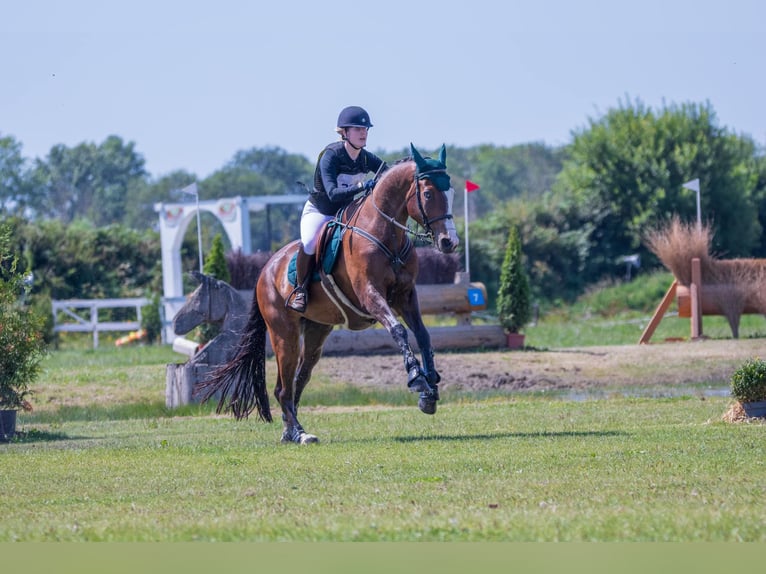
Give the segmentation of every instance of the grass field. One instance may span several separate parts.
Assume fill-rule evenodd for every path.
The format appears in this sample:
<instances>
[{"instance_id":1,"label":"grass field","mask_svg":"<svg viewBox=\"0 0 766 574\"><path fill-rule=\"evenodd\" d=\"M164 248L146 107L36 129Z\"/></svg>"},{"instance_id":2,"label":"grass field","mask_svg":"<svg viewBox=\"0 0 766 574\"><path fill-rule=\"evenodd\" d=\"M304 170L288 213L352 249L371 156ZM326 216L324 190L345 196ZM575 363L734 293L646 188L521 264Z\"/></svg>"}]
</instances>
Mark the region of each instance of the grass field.
<instances>
[{"instance_id":1,"label":"grass field","mask_svg":"<svg viewBox=\"0 0 766 574\"><path fill-rule=\"evenodd\" d=\"M721 419L733 400L718 391L739 361L762 352L766 328L763 316L743 315L737 342L723 317L704 317L705 342L688 342L690 322L670 315L662 321L649 347L636 344L670 280L665 273L585 296L574 305L546 311L527 329L527 352L443 354L436 358L446 382L486 381L509 372L527 382L553 381L577 393L521 392L456 385L444 388L438 413L431 418L420 413L405 390L399 357L322 360L304 398L301 421L322 443L306 447L279 444L281 425L216 416L211 406L192 405L171 411L164 405L165 365L185 360L165 345L114 349L105 335L100 349L91 350L89 336L69 337L46 359L33 396L34 413L19 413L19 435L0 449L0 542L72 541L161 542L199 541L294 542L334 541L465 542L591 541L620 542L766 542L766 424L758 421L730 424ZM414 560L375 570L390 555L362 561L366 571L408 571L406 566L424 561L422 553ZM720 551L706 555L697 544L690 560L699 568L716 564ZM476 565L489 554L472 546L457 546ZM608 562L586 562L586 571L609 571ZM618 571L642 571L632 559L620 562ZM379 378L371 384L358 384L365 378L373 370ZM636 556L628 545L619 549L619 557ZM439 564L446 571L459 562L455 559ZM321 570L309 560L301 569ZM569 567L563 558L551 571ZM378 551L363 545L365 557ZM407 545L395 554L407 556Z\"/></svg>"},{"instance_id":2,"label":"grass field","mask_svg":"<svg viewBox=\"0 0 766 574\"><path fill-rule=\"evenodd\" d=\"M304 425L323 440L319 446L279 445L281 426L214 416L209 407L190 406L170 413L164 406L164 364L179 359L165 347L56 352L45 362L33 413L20 414L20 437L0 447L0 541L625 541L766 541L766 514L762 503L766 492L766 425L759 423L727 424L720 419L731 399L696 394L671 398L634 398L616 395L593 400L567 400L509 393L477 397L453 395L433 418L421 414L401 388L380 391L372 403L351 393L338 398L344 406L313 406L302 410ZM319 379L313 383L319 396L331 382Z\"/></svg>"}]
</instances>

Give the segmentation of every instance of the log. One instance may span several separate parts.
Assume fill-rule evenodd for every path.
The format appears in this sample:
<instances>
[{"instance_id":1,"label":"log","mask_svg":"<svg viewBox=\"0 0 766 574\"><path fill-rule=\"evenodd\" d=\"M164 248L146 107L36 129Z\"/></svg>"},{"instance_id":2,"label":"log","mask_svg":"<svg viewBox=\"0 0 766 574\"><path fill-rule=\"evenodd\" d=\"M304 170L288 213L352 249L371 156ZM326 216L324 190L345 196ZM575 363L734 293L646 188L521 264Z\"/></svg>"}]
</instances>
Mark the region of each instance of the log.
<instances>
[{"instance_id":1,"label":"log","mask_svg":"<svg viewBox=\"0 0 766 574\"><path fill-rule=\"evenodd\" d=\"M728 296L730 297L734 289L733 285L713 284L704 284L700 290L701 311L703 315L725 315L720 307L719 302ZM691 318L691 291L689 286L678 285L676 290L678 309L678 316L682 318ZM763 314L763 310L759 309L752 301L746 301L742 314Z\"/></svg>"},{"instance_id":2,"label":"log","mask_svg":"<svg viewBox=\"0 0 766 574\"><path fill-rule=\"evenodd\" d=\"M471 282L472 283L438 284L425 284L416 286L421 313L425 315L430 314L448 314L455 313L460 314L487 309L487 297L486 288L483 283Z\"/></svg>"},{"instance_id":3,"label":"log","mask_svg":"<svg viewBox=\"0 0 766 574\"><path fill-rule=\"evenodd\" d=\"M431 343L435 351L488 349L506 348L507 342L503 328L497 325L459 325L447 327L432 327L428 329L431 336ZM346 355L383 354L399 354L400 350L387 330L380 328L371 328L363 331L334 330L328 338L323 349L323 355L341 354ZM412 333L408 331L409 341L414 350L419 351L417 343Z\"/></svg>"}]
</instances>

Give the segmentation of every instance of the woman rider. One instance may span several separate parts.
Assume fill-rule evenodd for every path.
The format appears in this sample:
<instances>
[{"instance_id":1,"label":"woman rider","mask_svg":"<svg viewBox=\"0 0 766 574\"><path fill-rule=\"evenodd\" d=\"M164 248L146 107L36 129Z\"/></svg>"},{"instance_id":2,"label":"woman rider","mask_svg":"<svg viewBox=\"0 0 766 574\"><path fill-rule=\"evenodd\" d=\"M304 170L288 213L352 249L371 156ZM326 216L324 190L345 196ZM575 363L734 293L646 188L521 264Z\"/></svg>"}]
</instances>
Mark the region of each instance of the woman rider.
<instances>
[{"instance_id":1,"label":"woman rider","mask_svg":"<svg viewBox=\"0 0 766 574\"><path fill-rule=\"evenodd\" d=\"M384 162L366 149L368 130L372 126L369 115L362 107L348 106L341 111L338 118L336 130L341 139L326 146L319 155L314 176L314 187L303 209L300 225L301 242L299 246L296 263L296 286L285 304L300 313L305 312L308 301L306 285L312 275L319 231L326 222L333 219L337 212L351 203L358 192L371 190L374 185L374 179L365 179L369 172L378 172Z\"/></svg>"}]
</instances>

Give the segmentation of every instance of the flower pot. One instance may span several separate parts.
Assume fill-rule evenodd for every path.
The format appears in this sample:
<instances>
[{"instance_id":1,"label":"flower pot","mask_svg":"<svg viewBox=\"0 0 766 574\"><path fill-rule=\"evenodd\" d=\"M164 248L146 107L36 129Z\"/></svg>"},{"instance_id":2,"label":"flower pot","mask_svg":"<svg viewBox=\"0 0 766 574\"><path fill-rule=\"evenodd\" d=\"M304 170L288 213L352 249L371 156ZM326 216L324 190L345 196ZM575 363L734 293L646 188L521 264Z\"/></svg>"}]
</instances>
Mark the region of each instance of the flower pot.
<instances>
[{"instance_id":1,"label":"flower pot","mask_svg":"<svg viewBox=\"0 0 766 574\"><path fill-rule=\"evenodd\" d=\"M14 437L16 425L16 418L17 410L0 410L0 443L4 442L8 442Z\"/></svg>"},{"instance_id":2,"label":"flower pot","mask_svg":"<svg viewBox=\"0 0 766 574\"><path fill-rule=\"evenodd\" d=\"M512 349L520 349L524 347L525 335L521 333L506 333L507 348Z\"/></svg>"},{"instance_id":3,"label":"flower pot","mask_svg":"<svg viewBox=\"0 0 766 574\"><path fill-rule=\"evenodd\" d=\"M762 418L766 416L766 401L760 401L756 402L750 402L742 403L742 405L746 415L751 418L758 417Z\"/></svg>"}]
</instances>

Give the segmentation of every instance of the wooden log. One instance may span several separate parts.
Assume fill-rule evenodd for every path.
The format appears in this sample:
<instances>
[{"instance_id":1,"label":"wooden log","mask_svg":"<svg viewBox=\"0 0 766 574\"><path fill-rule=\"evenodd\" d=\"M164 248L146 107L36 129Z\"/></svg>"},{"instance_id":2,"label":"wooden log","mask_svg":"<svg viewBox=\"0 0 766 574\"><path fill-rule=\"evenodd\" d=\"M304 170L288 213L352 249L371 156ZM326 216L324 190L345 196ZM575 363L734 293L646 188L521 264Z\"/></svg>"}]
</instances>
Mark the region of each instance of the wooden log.
<instances>
[{"instance_id":1,"label":"wooden log","mask_svg":"<svg viewBox=\"0 0 766 574\"><path fill-rule=\"evenodd\" d=\"M705 284L702 288L700 298L702 315L724 315L718 302L732 292L733 286L720 284ZM691 318L692 314L691 290L689 286L679 285L676 290L678 310L678 315L682 318ZM763 310L761 310L751 301L747 300L742 314L763 314Z\"/></svg>"},{"instance_id":2,"label":"wooden log","mask_svg":"<svg viewBox=\"0 0 766 574\"><path fill-rule=\"evenodd\" d=\"M486 309L487 305L487 297L486 288L483 283L472 282L470 283L440 284L429 284L417 285L418 300L422 314L435 314L466 313Z\"/></svg>"},{"instance_id":3,"label":"wooden log","mask_svg":"<svg viewBox=\"0 0 766 574\"><path fill-rule=\"evenodd\" d=\"M433 327L429 328L433 348L438 351L489 348L506 348L506 339L504 329L497 325L460 325L448 327ZM373 328L361 331L334 330L326 342L323 351L323 355L344 354L399 354L399 350L388 331L382 328ZM410 345L415 349L419 351L417 343L413 335L408 331Z\"/></svg>"}]
</instances>

